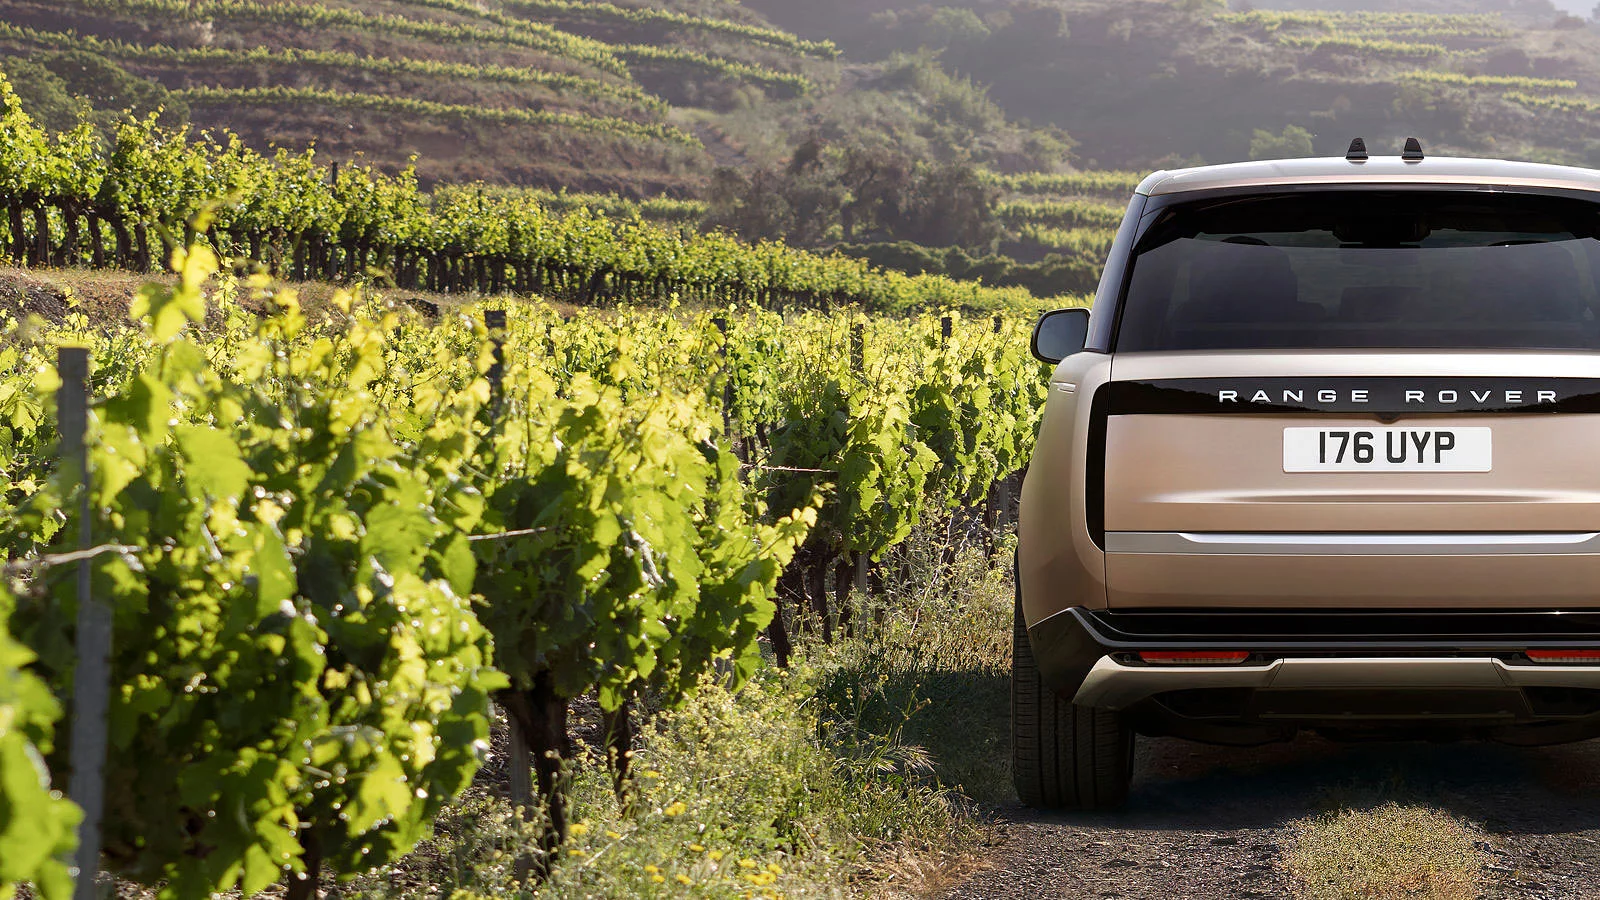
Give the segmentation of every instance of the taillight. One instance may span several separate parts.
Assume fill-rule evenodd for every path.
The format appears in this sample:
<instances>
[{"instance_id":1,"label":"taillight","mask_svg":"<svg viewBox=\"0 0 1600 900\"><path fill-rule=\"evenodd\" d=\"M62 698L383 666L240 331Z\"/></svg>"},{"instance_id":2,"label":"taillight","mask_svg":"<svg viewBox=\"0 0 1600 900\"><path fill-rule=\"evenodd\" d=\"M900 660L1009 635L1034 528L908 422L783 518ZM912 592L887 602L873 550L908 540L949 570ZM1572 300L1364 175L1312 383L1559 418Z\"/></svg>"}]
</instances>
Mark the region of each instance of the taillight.
<instances>
[{"instance_id":1,"label":"taillight","mask_svg":"<svg viewBox=\"0 0 1600 900\"><path fill-rule=\"evenodd\" d=\"M1244 651L1185 651L1142 651L1138 654L1141 660L1147 663L1156 664L1186 665L1191 664L1233 664L1245 661L1250 654Z\"/></svg>"},{"instance_id":2,"label":"taillight","mask_svg":"<svg viewBox=\"0 0 1600 900\"><path fill-rule=\"evenodd\" d=\"M1557 663L1600 664L1600 650L1577 650L1527 650L1526 654L1533 661L1543 663Z\"/></svg>"}]
</instances>

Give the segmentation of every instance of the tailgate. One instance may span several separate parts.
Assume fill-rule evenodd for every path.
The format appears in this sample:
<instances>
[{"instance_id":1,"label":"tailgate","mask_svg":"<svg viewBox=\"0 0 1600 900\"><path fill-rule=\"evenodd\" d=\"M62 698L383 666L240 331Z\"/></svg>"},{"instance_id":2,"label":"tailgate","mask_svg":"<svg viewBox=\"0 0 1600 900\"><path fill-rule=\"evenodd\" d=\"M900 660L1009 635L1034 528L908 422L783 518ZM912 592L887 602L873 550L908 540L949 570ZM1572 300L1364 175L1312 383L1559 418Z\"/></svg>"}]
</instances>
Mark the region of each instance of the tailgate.
<instances>
[{"instance_id":1,"label":"tailgate","mask_svg":"<svg viewBox=\"0 0 1600 900\"><path fill-rule=\"evenodd\" d=\"M1600 374L1600 366L1589 354L1420 353L1144 354L1117 357L1105 400L1104 530L1111 606L1600 606Z\"/></svg>"}]
</instances>

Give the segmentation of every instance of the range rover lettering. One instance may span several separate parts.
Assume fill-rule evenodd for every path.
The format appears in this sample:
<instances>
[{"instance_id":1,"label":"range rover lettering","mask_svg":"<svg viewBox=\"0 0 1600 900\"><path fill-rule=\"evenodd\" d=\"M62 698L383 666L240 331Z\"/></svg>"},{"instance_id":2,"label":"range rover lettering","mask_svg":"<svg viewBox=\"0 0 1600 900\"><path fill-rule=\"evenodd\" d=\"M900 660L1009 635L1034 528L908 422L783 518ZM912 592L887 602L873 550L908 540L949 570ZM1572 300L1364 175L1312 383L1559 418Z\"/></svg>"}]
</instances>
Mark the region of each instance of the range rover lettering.
<instances>
[{"instance_id":1,"label":"range rover lettering","mask_svg":"<svg viewBox=\"0 0 1600 900\"><path fill-rule=\"evenodd\" d=\"M1034 332L1034 353L1054 366L1036 452L1024 482L1018 545L1013 700L1015 782L1024 803L1041 808L1109 808L1128 796L1136 734L1251 746L1312 730L1334 738L1477 739L1534 745L1600 737L1600 172L1548 165L1424 156L1414 140L1400 157L1369 156L1359 139L1345 158L1257 162L1154 173L1140 185L1121 224L1092 308L1047 313Z\"/></svg>"}]
</instances>

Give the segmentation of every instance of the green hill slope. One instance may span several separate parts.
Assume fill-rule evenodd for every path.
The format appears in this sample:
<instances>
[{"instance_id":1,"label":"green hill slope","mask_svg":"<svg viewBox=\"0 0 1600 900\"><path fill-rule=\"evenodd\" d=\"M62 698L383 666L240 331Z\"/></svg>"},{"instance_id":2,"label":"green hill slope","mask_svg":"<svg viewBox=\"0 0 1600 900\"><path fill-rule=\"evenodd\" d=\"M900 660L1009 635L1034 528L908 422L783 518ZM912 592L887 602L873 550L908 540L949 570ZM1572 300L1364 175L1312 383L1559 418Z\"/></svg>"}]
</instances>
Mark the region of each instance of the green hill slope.
<instances>
[{"instance_id":1,"label":"green hill slope","mask_svg":"<svg viewBox=\"0 0 1600 900\"><path fill-rule=\"evenodd\" d=\"M710 162L697 137L672 122L671 104L720 108L732 103L799 96L812 88L812 74L826 75L836 51L826 42L806 41L768 27L664 11L542 0L470 3L459 0L307 0L3 0L0 4L0 49L24 75L13 79L48 114L50 91L81 96L108 110L166 102L201 127L231 127L253 144L294 146L313 140L335 159L360 154L383 165L397 166L416 153L424 181L488 180L620 190L635 194L692 193ZM94 94L109 66L113 78L145 89ZM80 90L70 89L85 68L101 70L99 78L78 78Z\"/></svg>"},{"instance_id":2,"label":"green hill slope","mask_svg":"<svg viewBox=\"0 0 1600 900\"><path fill-rule=\"evenodd\" d=\"M1416 135L1429 151L1600 164L1600 31L1540 0L1424 0L1410 7L1373 0L1284 0L1274 5L1324 8L1233 10L1219 0L943 0L945 7L904 0L121 0L0 0L0 66L41 121L62 128L87 115L109 128L124 109L206 129L232 129L256 150L317 144L320 160L356 159L396 172L414 158L423 185L480 181L674 201L656 210L570 193L560 203L640 211L679 225L720 224L751 238L782 238L810 248L836 246L894 267L1077 290L1088 286L1137 173L1154 168L1267 154L1337 154L1358 134L1380 152Z\"/></svg>"},{"instance_id":3,"label":"green hill slope","mask_svg":"<svg viewBox=\"0 0 1600 900\"><path fill-rule=\"evenodd\" d=\"M1276 133L1291 124L1313 132L1315 153L1338 153L1355 134L1381 148L1418 135L1430 150L1580 163L1599 159L1594 106L1600 99L1600 36L1594 27L1542 3L1480 3L1471 8L1506 8L1503 13L1442 13L1430 10L1468 8L1466 3L1392 4L1392 11L1231 11L1219 0L1072 0L1051 4L1005 0L951 0L949 7L921 6L901 0L822 0L800 5L778 0L747 0L748 4L803 34L835 33L848 55L867 58L923 46L937 52L943 65L982 82L1008 115L1059 125L1075 136L1083 162L1111 168L1144 168L1189 160L1220 162L1247 157L1257 128Z\"/></svg>"}]
</instances>

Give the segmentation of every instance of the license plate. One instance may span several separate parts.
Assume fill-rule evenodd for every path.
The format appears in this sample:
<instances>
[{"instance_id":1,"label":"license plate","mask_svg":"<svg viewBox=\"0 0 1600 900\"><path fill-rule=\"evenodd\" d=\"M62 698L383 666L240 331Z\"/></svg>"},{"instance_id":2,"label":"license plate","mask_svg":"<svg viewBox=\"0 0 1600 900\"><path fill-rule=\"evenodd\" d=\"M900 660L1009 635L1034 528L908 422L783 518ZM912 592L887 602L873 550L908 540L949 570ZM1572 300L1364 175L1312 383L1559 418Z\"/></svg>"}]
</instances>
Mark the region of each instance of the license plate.
<instances>
[{"instance_id":1,"label":"license plate","mask_svg":"<svg viewBox=\"0 0 1600 900\"><path fill-rule=\"evenodd\" d=\"M1492 468L1492 435L1489 427L1420 428L1381 427L1333 428L1293 427L1284 429L1283 468L1286 473L1331 472L1490 472Z\"/></svg>"}]
</instances>

